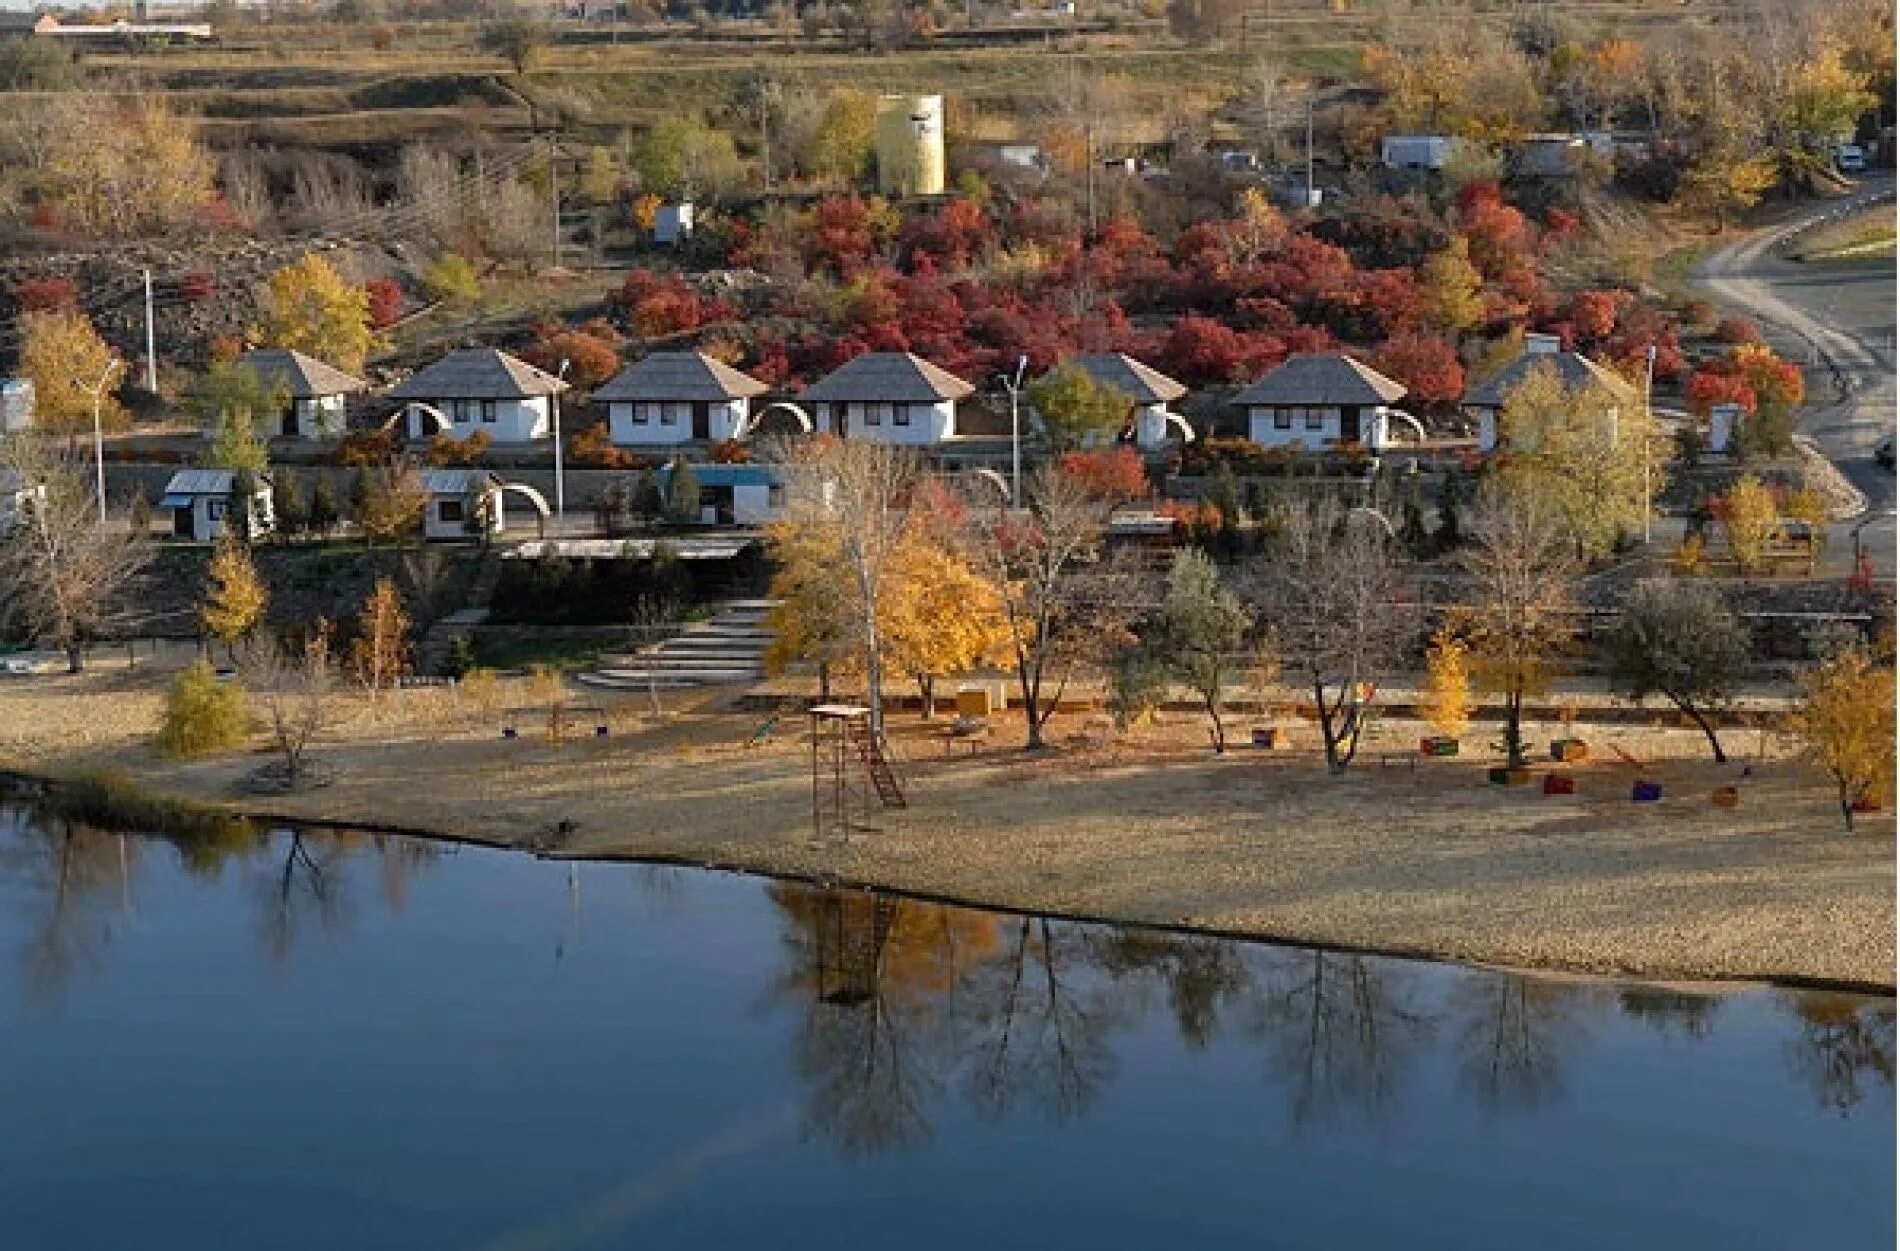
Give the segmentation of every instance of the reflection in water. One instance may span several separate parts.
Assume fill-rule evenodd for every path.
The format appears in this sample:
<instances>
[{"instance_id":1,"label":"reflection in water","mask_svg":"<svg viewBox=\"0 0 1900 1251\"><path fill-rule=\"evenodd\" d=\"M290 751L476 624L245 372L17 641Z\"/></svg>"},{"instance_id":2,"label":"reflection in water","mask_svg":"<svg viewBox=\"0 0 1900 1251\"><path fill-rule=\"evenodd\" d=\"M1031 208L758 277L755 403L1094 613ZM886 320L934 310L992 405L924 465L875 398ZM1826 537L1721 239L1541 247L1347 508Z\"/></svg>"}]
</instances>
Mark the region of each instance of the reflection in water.
<instances>
[{"instance_id":1,"label":"reflection in water","mask_svg":"<svg viewBox=\"0 0 1900 1251\"><path fill-rule=\"evenodd\" d=\"M1418 1069L1429 1059L1447 1064L1459 1090L1489 1115L1526 1115L1564 1100L1566 1071L1589 1056L1596 1025L1622 1015L1699 1048L1719 1033L1728 999L1663 988L1552 981L1519 975L977 911L862 892L774 882L764 888L781 932L771 1000L795 1013L789 1037L805 1134L854 1155L919 1145L933 1137L933 1119L956 1106L990 1123L1025 1114L1054 1124L1085 1119L1115 1081L1126 1036L1154 1020L1167 1023L1189 1053L1221 1046L1251 1050L1264 1077L1254 1097L1296 1134L1387 1123L1404 1109ZM166 841L116 836L82 824L0 808L0 892L22 901L21 983L33 1003L56 1004L77 979L100 967L140 895L138 878L166 864L153 850L169 844L186 874L210 885L235 871L262 953L279 965L314 941L332 942L362 909L404 910L421 876L450 852L430 842L346 832L229 830ZM1823 1106L1844 1113L1894 1085L1895 1012L1892 1000L1793 992L1778 994L1790 1067ZM639 908L654 915L686 911L700 878L685 869L632 866L588 870L629 873ZM580 867L567 865L569 902L558 951L576 950L583 923Z\"/></svg>"},{"instance_id":2,"label":"reflection in water","mask_svg":"<svg viewBox=\"0 0 1900 1251\"><path fill-rule=\"evenodd\" d=\"M1457 1021L1461 1081L1486 1111L1529 1111L1561 1098L1563 1067L1570 1051L1586 1040L1586 1011L1597 997L1594 987L1541 980L1517 974L1495 973L1461 980L1451 996L1451 1010Z\"/></svg>"},{"instance_id":3,"label":"reflection in water","mask_svg":"<svg viewBox=\"0 0 1900 1251\"><path fill-rule=\"evenodd\" d=\"M1782 1001L1801 1024L1800 1035L1788 1047L1795 1070L1826 1105L1844 1114L1863 1099L1867 1082L1873 1079L1890 1090L1894 1083L1895 1013L1893 1000L1873 1001L1840 994L1798 992L1784 995Z\"/></svg>"}]
</instances>

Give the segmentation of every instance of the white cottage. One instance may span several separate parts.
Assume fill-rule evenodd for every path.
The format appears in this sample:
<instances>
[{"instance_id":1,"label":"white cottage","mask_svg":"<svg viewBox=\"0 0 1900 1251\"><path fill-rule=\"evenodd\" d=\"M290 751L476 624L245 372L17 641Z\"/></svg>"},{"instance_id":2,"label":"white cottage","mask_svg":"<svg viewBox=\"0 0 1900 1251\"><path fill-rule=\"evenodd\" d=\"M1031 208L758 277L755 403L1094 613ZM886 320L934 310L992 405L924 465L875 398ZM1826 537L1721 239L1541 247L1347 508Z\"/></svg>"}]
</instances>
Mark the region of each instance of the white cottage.
<instances>
[{"instance_id":1,"label":"white cottage","mask_svg":"<svg viewBox=\"0 0 1900 1251\"><path fill-rule=\"evenodd\" d=\"M799 397L818 430L842 437L911 445L939 444L956 436L956 402L973 393L975 387L911 353L875 352L858 356L809 387Z\"/></svg>"},{"instance_id":2,"label":"white cottage","mask_svg":"<svg viewBox=\"0 0 1900 1251\"><path fill-rule=\"evenodd\" d=\"M236 366L252 371L262 385L283 398L286 405L278 416L270 433L276 437L304 439L340 438L345 433L347 397L367 391L368 383L307 355L290 349L252 349L237 357Z\"/></svg>"},{"instance_id":3,"label":"white cottage","mask_svg":"<svg viewBox=\"0 0 1900 1251\"><path fill-rule=\"evenodd\" d=\"M0 537L7 536L26 521L35 502L45 499L45 488L43 484L29 482L18 470L0 468Z\"/></svg>"},{"instance_id":4,"label":"white cottage","mask_svg":"<svg viewBox=\"0 0 1900 1251\"><path fill-rule=\"evenodd\" d=\"M458 349L410 376L390 391L389 398L405 402L405 432L411 440L425 440L440 430L456 440L465 440L482 430L496 443L527 443L551 437L551 407L569 384L507 353L491 348Z\"/></svg>"},{"instance_id":5,"label":"white cottage","mask_svg":"<svg viewBox=\"0 0 1900 1251\"><path fill-rule=\"evenodd\" d=\"M229 469L190 469L176 472L169 481L158 507L173 512L172 534L178 538L199 541L212 541L224 536L229 510L233 505L237 473ZM249 503L249 533L252 538L267 534L275 527L271 481L267 475L256 475Z\"/></svg>"},{"instance_id":6,"label":"white cottage","mask_svg":"<svg viewBox=\"0 0 1900 1251\"><path fill-rule=\"evenodd\" d=\"M618 446L670 446L692 441L723 441L738 438L748 417L750 401L768 390L768 385L700 352L670 351L651 353L594 391L593 401L607 406L611 441Z\"/></svg>"},{"instance_id":7,"label":"white cottage","mask_svg":"<svg viewBox=\"0 0 1900 1251\"><path fill-rule=\"evenodd\" d=\"M1477 418L1479 450L1488 454L1498 446L1498 417L1513 391L1524 382L1532 370L1541 367L1552 369L1567 390L1578 391L1594 388L1604 393L1606 438L1611 437L1621 408L1640 404L1640 398L1632 386L1613 371L1577 353L1561 351L1561 340L1554 335L1526 334L1524 353L1481 383L1468 389L1462 401L1463 407Z\"/></svg>"},{"instance_id":8,"label":"white cottage","mask_svg":"<svg viewBox=\"0 0 1900 1251\"><path fill-rule=\"evenodd\" d=\"M463 540L479 537L484 526L489 534L499 535L506 529L500 477L486 471L469 468L431 468L420 471L421 486L426 496L423 519L423 537L427 540Z\"/></svg>"},{"instance_id":9,"label":"white cottage","mask_svg":"<svg viewBox=\"0 0 1900 1251\"><path fill-rule=\"evenodd\" d=\"M1378 455L1389 445L1393 405L1407 394L1405 386L1344 354L1304 354L1291 357L1230 401L1246 410L1251 441L1268 448L1299 448L1315 452L1342 445L1360 446Z\"/></svg>"},{"instance_id":10,"label":"white cottage","mask_svg":"<svg viewBox=\"0 0 1900 1251\"><path fill-rule=\"evenodd\" d=\"M731 465L696 465L691 467L700 493L700 520L702 524L747 526L765 524L783 517L787 504L787 489L782 466L748 463ZM659 470L658 478L662 491L671 490L672 476L678 470L676 461Z\"/></svg>"},{"instance_id":11,"label":"white cottage","mask_svg":"<svg viewBox=\"0 0 1900 1251\"><path fill-rule=\"evenodd\" d=\"M1176 425L1186 441L1192 441L1192 432L1185 419L1168 411L1167 404L1188 395L1187 386L1122 353L1078 354L1063 363L1079 367L1097 383L1119 391L1128 397L1131 407L1130 417L1136 445L1143 450L1154 450L1166 445L1171 424Z\"/></svg>"}]
</instances>

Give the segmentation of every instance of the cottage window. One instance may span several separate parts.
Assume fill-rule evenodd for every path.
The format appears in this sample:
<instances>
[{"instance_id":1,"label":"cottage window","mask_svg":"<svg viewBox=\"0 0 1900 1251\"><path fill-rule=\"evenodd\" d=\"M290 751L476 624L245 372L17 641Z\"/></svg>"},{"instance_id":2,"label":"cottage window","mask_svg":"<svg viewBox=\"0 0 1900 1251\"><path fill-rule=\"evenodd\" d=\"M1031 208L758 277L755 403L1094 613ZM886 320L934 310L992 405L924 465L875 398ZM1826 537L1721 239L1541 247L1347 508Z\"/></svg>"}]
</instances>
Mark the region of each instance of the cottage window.
<instances>
[{"instance_id":1,"label":"cottage window","mask_svg":"<svg viewBox=\"0 0 1900 1251\"><path fill-rule=\"evenodd\" d=\"M228 501L214 498L206 501L206 516L208 521L215 522L221 520L225 514Z\"/></svg>"},{"instance_id":2,"label":"cottage window","mask_svg":"<svg viewBox=\"0 0 1900 1251\"><path fill-rule=\"evenodd\" d=\"M497 421L497 404L495 400L490 399L481 401L481 419L483 423L492 424Z\"/></svg>"},{"instance_id":3,"label":"cottage window","mask_svg":"<svg viewBox=\"0 0 1900 1251\"><path fill-rule=\"evenodd\" d=\"M452 421L459 424L469 422L471 418L468 401L450 401L448 406Z\"/></svg>"},{"instance_id":4,"label":"cottage window","mask_svg":"<svg viewBox=\"0 0 1900 1251\"><path fill-rule=\"evenodd\" d=\"M445 523L461 523L464 519L464 503L460 500L444 500L439 503L438 508L439 519Z\"/></svg>"},{"instance_id":5,"label":"cottage window","mask_svg":"<svg viewBox=\"0 0 1900 1251\"><path fill-rule=\"evenodd\" d=\"M884 424L885 416L891 405L880 403L871 403L864 406L864 413L863 424L868 427L880 426Z\"/></svg>"},{"instance_id":6,"label":"cottage window","mask_svg":"<svg viewBox=\"0 0 1900 1251\"><path fill-rule=\"evenodd\" d=\"M663 424L672 425L678 425L684 422L690 423L692 416L692 404L687 402L668 404Z\"/></svg>"},{"instance_id":7,"label":"cottage window","mask_svg":"<svg viewBox=\"0 0 1900 1251\"><path fill-rule=\"evenodd\" d=\"M1272 413L1273 427L1277 430L1290 430L1292 426L1293 415L1291 409L1281 408L1273 408Z\"/></svg>"},{"instance_id":8,"label":"cottage window","mask_svg":"<svg viewBox=\"0 0 1900 1251\"><path fill-rule=\"evenodd\" d=\"M669 405L658 405L660 424L668 426L676 425L677 421L675 409Z\"/></svg>"},{"instance_id":9,"label":"cottage window","mask_svg":"<svg viewBox=\"0 0 1900 1251\"><path fill-rule=\"evenodd\" d=\"M632 424L649 424L651 406L645 403L636 403L628 405Z\"/></svg>"},{"instance_id":10,"label":"cottage window","mask_svg":"<svg viewBox=\"0 0 1900 1251\"><path fill-rule=\"evenodd\" d=\"M768 507L774 509L782 508L785 504L785 488L783 484L773 483L768 485Z\"/></svg>"},{"instance_id":11,"label":"cottage window","mask_svg":"<svg viewBox=\"0 0 1900 1251\"><path fill-rule=\"evenodd\" d=\"M911 422L911 406L906 404L898 404L893 406L893 424L897 426L909 426Z\"/></svg>"},{"instance_id":12,"label":"cottage window","mask_svg":"<svg viewBox=\"0 0 1900 1251\"><path fill-rule=\"evenodd\" d=\"M1314 431L1323 429L1326 410L1318 408L1303 409L1305 429Z\"/></svg>"}]
</instances>

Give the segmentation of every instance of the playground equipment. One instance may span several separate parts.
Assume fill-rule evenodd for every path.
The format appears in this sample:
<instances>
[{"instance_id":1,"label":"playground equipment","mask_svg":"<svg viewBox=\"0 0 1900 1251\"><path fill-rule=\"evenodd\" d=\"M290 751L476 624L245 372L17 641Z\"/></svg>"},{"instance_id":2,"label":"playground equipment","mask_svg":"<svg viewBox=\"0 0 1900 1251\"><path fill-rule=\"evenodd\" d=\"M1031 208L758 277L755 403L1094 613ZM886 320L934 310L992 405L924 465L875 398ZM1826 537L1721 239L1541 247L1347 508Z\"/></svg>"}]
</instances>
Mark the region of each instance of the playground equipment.
<instances>
[{"instance_id":1,"label":"playground equipment","mask_svg":"<svg viewBox=\"0 0 1900 1251\"><path fill-rule=\"evenodd\" d=\"M505 710L501 733L503 740L518 740L525 725L546 721L548 745L558 747L576 732L575 727L590 726L594 738L609 737L610 729L606 709L597 705L556 704L510 708Z\"/></svg>"},{"instance_id":2,"label":"playground equipment","mask_svg":"<svg viewBox=\"0 0 1900 1251\"><path fill-rule=\"evenodd\" d=\"M857 827L852 817L870 812L873 799L883 808L902 808L907 806L902 790L878 739L872 731L869 708L854 705L820 704L809 709L811 728L812 806L814 833L820 837L850 832Z\"/></svg>"}]
</instances>

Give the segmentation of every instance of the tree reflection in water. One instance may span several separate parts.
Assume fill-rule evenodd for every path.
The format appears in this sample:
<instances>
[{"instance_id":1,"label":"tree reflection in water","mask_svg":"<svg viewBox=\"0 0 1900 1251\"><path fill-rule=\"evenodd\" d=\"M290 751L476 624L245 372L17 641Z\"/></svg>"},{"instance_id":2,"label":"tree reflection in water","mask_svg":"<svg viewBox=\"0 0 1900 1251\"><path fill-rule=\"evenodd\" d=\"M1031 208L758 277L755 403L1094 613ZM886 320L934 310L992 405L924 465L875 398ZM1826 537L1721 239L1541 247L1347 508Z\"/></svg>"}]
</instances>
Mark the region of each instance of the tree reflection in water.
<instances>
[{"instance_id":1,"label":"tree reflection in water","mask_svg":"<svg viewBox=\"0 0 1900 1251\"><path fill-rule=\"evenodd\" d=\"M10 882L24 883L31 901L29 936L22 949L23 983L32 1002L44 1005L59 1001L78 972L100 964L116 928L131 908L130 883L138 855L125 839L73 820L23 820L13 837L0 844L0 875Z\"/></svg>"},{"instance_id":2,"label":"tree reflection in water","mask_svg":"<svg viewBox=\"0 0 1900 1251\"><path fill-rule=\"evenodd\" d=\"M1639 1019L1663 1034L1679 1033L1686 1038L1699 1040L1707 1037L1723 1001L1715 995L1680 991L1658 986L1634 985L1622 989L1617 996L1619 1006L1624 1016Z\"/></svg>"},{"instance_id":3,"label":"tree reflection in water","mask_svg":"<svg viewBox=\"0 0 1900 1251\"><path fill-rule=\"evenodd\" d=\"M1506 972L1461 976L1449 998L1451 1015L1456 1020L1461 1082L1485 1111L1530 1111L1558 1100L1563 1090L1562 1069L1571 1048L1587 1040L1585 1009L1598 999L1598 992L1582 984L1561 983Z\"/></svg>"},{"instance_id":4,"label":"tree reflection in water","mask_svg":"<svg viewBox=\"0 0 1900 1251\"><path fill-rule=\"evenodd\" d=\"M1296 1134L1354 1111L1375 1124L1390 1116L1420 1050L1431 1040L1432 1018L1415 1004L1417 966L1336 952L1272 949L1267 956L1263 990L1253 1017L1254 1032L1266 1042L1272 1072L1288 1086L1289 1123Z\"/></svg>"},{"instance_id":5,"label":"tree reflection in water","mask_svg":"<svg viewBox=\"0 0 1900 1251\"><path fill-rule=\"evenodd\" d=\"M1787 1049L1795 1072L1812 1088L1823 1105L1845 1114L1864 1098L1866 1082L1871 1078L1891 1090L1894 1082L1895 1010L1893 1000L1870 1001L1851 996L1816 992L1787 992L1780 1001L1799 1023L1800 1033Z\"/></svg>"}]
</instances>

